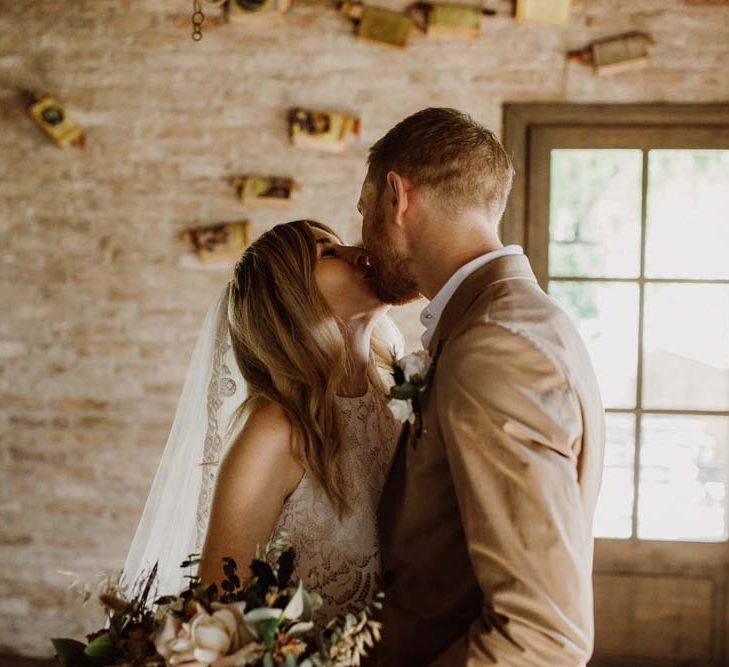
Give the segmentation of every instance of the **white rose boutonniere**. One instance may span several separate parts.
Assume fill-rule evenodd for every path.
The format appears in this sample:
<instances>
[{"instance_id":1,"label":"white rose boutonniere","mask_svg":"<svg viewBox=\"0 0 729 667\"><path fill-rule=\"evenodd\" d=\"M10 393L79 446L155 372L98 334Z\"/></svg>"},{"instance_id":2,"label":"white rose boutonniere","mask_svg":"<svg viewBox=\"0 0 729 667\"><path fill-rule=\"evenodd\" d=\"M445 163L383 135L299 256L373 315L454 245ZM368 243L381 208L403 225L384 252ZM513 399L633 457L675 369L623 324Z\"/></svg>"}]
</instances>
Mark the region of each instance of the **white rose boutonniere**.
<instances>
[{"instance_id":1,"label":"white rose boutonniere","mask_svg":"<svg viewBox=\"0 0 729 667\"><path fill-rule=\"evenodd\" d=\"M403 423L407 422L414 424L418 416L418 396L427 387L432 361L427 351L419 351L398 359L393 354L393 363L392 367L395 384L391 389L388 406L395 419Z\"/></svg>"}]
</instances>

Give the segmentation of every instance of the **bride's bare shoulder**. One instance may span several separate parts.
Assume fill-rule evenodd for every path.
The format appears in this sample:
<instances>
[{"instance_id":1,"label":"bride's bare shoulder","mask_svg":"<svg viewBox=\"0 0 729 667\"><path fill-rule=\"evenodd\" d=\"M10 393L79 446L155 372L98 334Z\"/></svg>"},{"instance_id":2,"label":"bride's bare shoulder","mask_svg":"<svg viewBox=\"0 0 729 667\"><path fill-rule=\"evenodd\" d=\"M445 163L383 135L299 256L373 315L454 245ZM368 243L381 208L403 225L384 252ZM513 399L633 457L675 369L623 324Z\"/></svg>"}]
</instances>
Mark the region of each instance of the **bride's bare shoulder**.
<instances>
[{"instance_id":1,"label":"bride's bare shoulder","mask_svg":"<svg viewBox=\"0 0 729 667\"><path fill-rule=\"evenodd\" d=\"M266 402L255 406L248 416L240 433L226 455L220 472L234 472L242 467L254 465L257 470L268 469L288 472L295 476L300 467L293 456L291 445L292 429L290 421L281 405L273 402Z\"/></svg>"}]
</instances>

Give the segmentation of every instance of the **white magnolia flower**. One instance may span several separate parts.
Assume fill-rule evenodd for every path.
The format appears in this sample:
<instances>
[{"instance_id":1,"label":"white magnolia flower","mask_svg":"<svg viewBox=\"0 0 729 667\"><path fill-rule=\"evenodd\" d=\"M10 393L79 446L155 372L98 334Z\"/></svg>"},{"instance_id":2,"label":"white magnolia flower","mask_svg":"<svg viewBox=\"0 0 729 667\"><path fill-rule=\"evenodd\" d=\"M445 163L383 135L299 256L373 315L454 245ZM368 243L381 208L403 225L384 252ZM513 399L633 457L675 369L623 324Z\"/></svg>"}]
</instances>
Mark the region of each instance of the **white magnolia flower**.
<instances>
[{"instance_id":1,"label":"white magnolia flower","mask_svg":"<svg viewBox=\"0 0 729 667\"><path fill-rule=\"evenodd\" d=\"M407 422L414 423L415 415L412 402L411 400L391 399L388 403L388 408L396 420L402 423Z\"/></svg>"},{"instance_id":2,"label":"white magnolia flower","mask_svg":"<svg viewBox=\"0 0 729 667\"><path fill-rule=\"evenodd\" d=\"M422 350L417 352L407 355L398 362L405 376L406 381L415 384L421 383L425 380L431 365L431 358L427 351Z\"/></svg>"},{"instance_id":3,"label":"white magnolia flower","mask_svg":"<svg viewBox=\"0 0 729 667\"><path fill-rule=\"evenodd\" d=\"M229 605L213 604L213 615L207 613L198 603L196 615L188 622L183 622L173 614L166 615L164 628L156 638L155 645L158 652L166 661L167 665L242 665L251 664L254 660L252 656L260 653L260 645L255 642L245 626L242 616L246 603L237 603Z\"/></svg>"}]
</instances>

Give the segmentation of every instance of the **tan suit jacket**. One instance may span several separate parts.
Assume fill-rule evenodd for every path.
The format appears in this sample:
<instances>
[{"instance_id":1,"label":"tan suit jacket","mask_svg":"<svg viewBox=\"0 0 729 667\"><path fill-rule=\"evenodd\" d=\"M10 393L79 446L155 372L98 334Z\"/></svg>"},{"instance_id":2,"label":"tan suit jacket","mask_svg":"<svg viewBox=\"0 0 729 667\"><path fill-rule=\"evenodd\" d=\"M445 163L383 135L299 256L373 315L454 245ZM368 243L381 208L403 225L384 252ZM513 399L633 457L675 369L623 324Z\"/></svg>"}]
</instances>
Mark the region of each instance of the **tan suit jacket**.
<instances>
[{"instance_id":1,"label":"tan suit jacket","mask_svg":"<svg viewBox=\"0 0 729 667\"><path fill-rule=\"evenodd\" d=\"M435 364L429 387L421 396L422 427L401 439L380 506L380 530L386 598L383 614L383 638L372 661L380 667L472 667L497 663L505 667L576 667L585 665L593 651L592 520L602 476L605 432L603 408L590 358L574 324L540 288L525 256L500 257L470 275L459 287L445 309L429 348ZM503 626L518 648L494 627Z\"/></svg>"}]
</instances>

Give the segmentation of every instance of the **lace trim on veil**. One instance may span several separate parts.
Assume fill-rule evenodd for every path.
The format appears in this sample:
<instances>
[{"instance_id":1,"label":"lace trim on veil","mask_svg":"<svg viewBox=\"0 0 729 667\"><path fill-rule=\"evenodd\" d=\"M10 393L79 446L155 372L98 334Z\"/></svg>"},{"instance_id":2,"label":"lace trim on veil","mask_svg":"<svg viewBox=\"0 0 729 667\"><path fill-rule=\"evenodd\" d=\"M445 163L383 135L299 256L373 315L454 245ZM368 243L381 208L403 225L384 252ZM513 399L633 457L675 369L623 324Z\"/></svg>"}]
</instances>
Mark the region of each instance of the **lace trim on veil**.
<instances>
[{"instance_id":1,"label":"lace trim on veil","mask_svg":"<svg viewBox=\"0 0 729 667\"><path fill-rule=\"evenodd\" d=\"M235 394L237 387L229 367L225 362L225 357L231 349L227 318L221 318L216 333L212 372L208 386L207 399L207 429L203 451L201 488L199 493L196 516L196 533L194 543L194 549L197 554L201 551L205 538L209 521L214 491L214 486L224 442L227 432L221 433L221 409L225 400Z\"/></svg>"}]
</instances>

